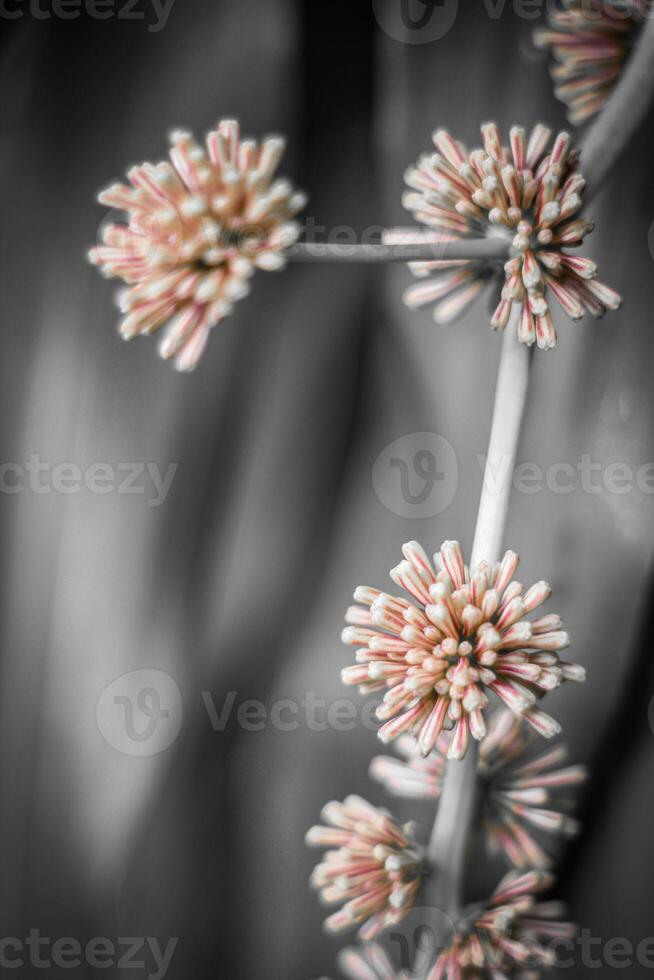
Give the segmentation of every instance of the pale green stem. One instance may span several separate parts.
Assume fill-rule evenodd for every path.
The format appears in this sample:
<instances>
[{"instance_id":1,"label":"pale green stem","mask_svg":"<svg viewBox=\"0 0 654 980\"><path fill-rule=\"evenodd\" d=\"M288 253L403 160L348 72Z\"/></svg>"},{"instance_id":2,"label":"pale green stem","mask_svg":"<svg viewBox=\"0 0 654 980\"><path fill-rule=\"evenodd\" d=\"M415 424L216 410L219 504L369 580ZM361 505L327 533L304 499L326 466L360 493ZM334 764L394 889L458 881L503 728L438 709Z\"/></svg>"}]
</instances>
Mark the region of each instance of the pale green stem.
<instances>
[{"instance_id":1,"label":"pale green stem","mask_svg":"<svg viewBox=\"0 0 654 980\"><path fill-rule=\"evenodd\" d=\"M526 402L532 351L518 340L519 309L516 305L503 337L490 438L480 502L470 561L471 569L484 559L492 564L500 559L507 517L509 500L519 438ZM423 886L422 905L455 918L461 910L465 860L470 828L474 817L478 750L477 743L472 741L463 760L448 762L442 791L428 848L428 857L432 873ZM433 956L433 949L431 955L421 956L416 973L426 972ZM497 482L501 473L502 483Z\"/></svg>"}]
</instances>

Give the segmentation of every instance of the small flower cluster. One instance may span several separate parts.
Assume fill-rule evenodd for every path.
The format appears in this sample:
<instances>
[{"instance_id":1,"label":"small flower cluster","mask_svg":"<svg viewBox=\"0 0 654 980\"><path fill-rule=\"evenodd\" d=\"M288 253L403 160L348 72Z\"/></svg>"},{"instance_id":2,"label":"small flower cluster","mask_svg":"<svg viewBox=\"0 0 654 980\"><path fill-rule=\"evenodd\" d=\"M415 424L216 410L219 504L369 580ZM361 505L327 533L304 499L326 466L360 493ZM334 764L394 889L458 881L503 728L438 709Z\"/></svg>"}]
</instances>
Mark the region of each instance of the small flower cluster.
<instances>
[{"instance_id":1,"label":"small flower cluster","mask_svg":"<svg viewBox=\"0 0 654 980\"><path fill-rule=\"evenodd\" d=\"M311 881L325 904L343 904L343 908L328 917L324 925L328 931L339 932L360 924L359 937L365 941L374 939L383 929L400 921L413 906L422 871L422 852L412 839L410 826L401 827L387 811L375 807L358 796L350 796L342 803L333 801L325 805L321 815L326 825L313 826L307 833L306 842L311 846L324 846L330 848L314 870Z\"/></svg>"},{"instance_id":2,"label":"small flower cluster","mask_svg":"<svg viewBox=\"0 0 654 980\"><path fill-rule=\"evenodd\" d=\"M437 956L427 975L427 980L505 980L510 976L520 980L536 980L542 970L553 966L556 961L553 944L561 940L568 940L576 934L576 927L563 920L564 909L561 903L541 900L541 895L550 888L555 879L544 871L532 870L527 872L511 871L499 883L488 902L469 905L459 916L444 948ZM397 972L389 956L379 944L372 943L344 949L339 956L339 967L350 980L406 980L406 972Z\"/></svg>"},{"instance_id":3,"label":"small flower cluster","mask_svg":"<svg viewBox=\"0 0 654 980\"><path fill-rule=\"evenodd\" d=\"M568 119L574 124L583 124L602 109L622 71L644 19L651 9L651 0L563 0L562 9L550 9L547 28L538 29L534 35L535 44L540 48L550 50L556 63L552 69L556 95L568 107Z\"/></svg>"},{"instance_id":4,"label":"small flower cluster","mask_svg":"<svg viewBox=\"0 0 654 980\"><path fill-rule=\"evenodd\" d=\"M174 358L178 370L194 369L206 345L210 329L231 312L236 301L249 293L248 280L256 269L277 270L285 265L283 250L297 240L300 227L291 219L305 205L305 195L295 192L288 181L273 179L285 145L280 137L267 137L261 144L241 138L237 121L223 120L206 138L206 151L186 130L173 132L170 161L134 166L128 173L130 185L116 184L99 194L101 204L127 212L127 224L109 224L103 231L103 244L91 250L89 257L107 277L123 279L129 286L118 299L123 318L120 329L124 339L151 334L168 324L159 349L163 358Z\"/></svg>"},{"instance_id":5,"label":"small flower cluster","mask_svg":"<svg viewBox=\"0 0 654 980\"><path fill-rule=\"evenodd\" d=\"M548 299L553 295L569 318L580 319L586 310L596 317L620 306L620 295L596 279L597 267L590 259L570 254L567 249L580 245L594 225L579 216L585 182L577 168L578 158L568 133L560 132L549 150L551 131L538 124L528 138L521 127L511 129L509 148L502 145L498 127L490 122L482 127L483 147L470 152L445 130L438 130L433 137L437 153L423 156L405 176L411 190L404 195L404 204L417 220L437 232L443 242L497 236L505 238L513 253L503 267L481 260L439 260L411 263L414 274L425 281L406 290L405 301L412 309L435 302L433 317L439 323L449 322L464 311L491 278L502 284L501 297L490 322L494 329L505 329L514 303L521 309L518 337L523 343L549 349L557 342Z\"/></svg>"},{"instance_id":6,"label":"small flower cluster","mask_svg":"<svg viewBox=\"0 0 654 980\"><path fill-rule=\"evenodd\" d=\"M376 714L384 723L377 734L386 743L409 731L416 735L420 754L429 755L443 730L453 729L446 756L457 760L464 756L471 736L480 742L487 734L485 710L489 703L488 692L493 692L512 712L525 718L536 731L549 738L561 730L553 718L536 706L537 699L566 680L583 681L583 668L562 660L557 652L570 643L558 616L549 614L532 621L525 618L548 598L551 591L546 582L538 582L526 591L513 577L520 560L511 550L494 566L482 561L470 575L457 542L445 541L435 559L439 569L437 573L420 545L411 541L402 548L406 559L390 572L392 580L409 594L414 602L367 587L358 587L353 596L359 604L348 609L342 641L357 648L356 665L343 669L342 678L345 684L358 685L362 692L381 690L386 692Z\"/></svg>"},{"instance_id":7,"label":"small flower cluster","mask_svg":"<svg viewBox=\"0 0 654 980\"><path fill-rule=\"evenodd\" d=\"M534 837L534 832L555 835L574 836L578 831L578 823L568 814L573 801L564 792L582 784L588 778L585 767L577 765L562 767L567 758L567 748L561 744L545 753L523 761L529 742L529 734L524 725L508 711L498 712L487 739L481 744L479 765L483 794L481 816L491 853L501 852L512 866L521 869L550 867L551 858Z\"/></svg>"},{"instance_id":8,"label":"small flower cluster","mask_svg":"<svg viewBox=\"0 0 654 980\"><path fill-rule=\"evenodd\" d=\"M549 945L552 941L571 938L577 932L573 925L559 920L564 912L559 903L539 901L538 896L552 885L553 879L545 872L533 871L522 874L513 870L500 882L486 906L473 906L464 912L452 941L439 955L433 968L428 975L428 980L498 980L509 976L527 979L539 976L539 970L554 965L555 957Z\"/></svg>"},{"instance_id":9,"label":"small flower cluster","mask_svg":"<svg viewBox=\"0 0 654 980\"><path fill-rule=\"evenodd\" d=\"M537 757L522 761L530 741L530 732L523 722L506 709L499 709L491 718L488 735L480 744L478 771L480 779L479 818L490 853L501 852L512 866L518 868L547 868L551 859L535 838L534 833L574 835L578 825L568 814L570 802L560 794L567 789L578 786L585 781L587 774L583 766L560 767L566 760L567 752L564 746L558 746ZM371 763L371 776L395 796L417 799L437 799L440 795L445 774L448 738L441 734L432 753L424 759L419 753L414 739L403 735L395 745L405 761L389 756L377 756Z\"/></svg>"}]
</instances>

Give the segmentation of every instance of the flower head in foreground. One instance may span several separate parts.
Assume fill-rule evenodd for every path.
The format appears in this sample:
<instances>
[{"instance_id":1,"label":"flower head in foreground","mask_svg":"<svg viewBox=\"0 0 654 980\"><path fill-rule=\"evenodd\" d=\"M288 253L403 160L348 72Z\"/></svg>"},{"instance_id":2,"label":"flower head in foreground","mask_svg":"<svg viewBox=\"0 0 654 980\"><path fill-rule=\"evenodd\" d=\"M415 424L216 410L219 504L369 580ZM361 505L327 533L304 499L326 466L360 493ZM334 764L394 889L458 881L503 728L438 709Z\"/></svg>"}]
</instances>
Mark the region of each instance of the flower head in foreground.
<instances>
[{"instance_id":1,"label":"flower head in foreground","mask_svg":"<svg viewBox=\"0 0 654 980\"><path fill-rule=\"evenodd\" d=\"M535 758L522 759L530 743L530 731L523 721L506 709L500 709L491 716L488 734L480 746L478 769L480 780L480 822L490 853L501 852L512 866L520 868L547 868L552 861L536 839L541 833L574 835L579 827L567 813L572 802L561 793L584 782L587 774L583 766L560 767L568 756L564 746L558 746ZM440 796L445 772L448 741L447 735L440 735L432 754L421 758L414 739L403 735L395 745L406 761L387 756L380 756L372 760L370 775L394 795L416 799L434 799Z\"/></svg>"},{"instance_id":2,"label":"flower head in foreground","mask_svg":"<svg viewBox=\"0 0 654 980\"><path fill-rule=\"evenodd\" d=\"M385 722L377 734L386 743L409 731L417 735L420 753L429 755L443 729L453 728L447 751L448 758L460 759L465 755L470 735L479 741L486 736L485 710L489 702L487 692L493 691L513 713L521 715L541 734L548 738L560 732L559 724L536 706L537 698L566 680L584 680L582 667L562 661L557 653L569 643L558 616L550 614L530 622L526 617L548 598L551 591L547 583L540 581L524 592L521 584L512 578L520 560L511 550L494 566L482 561L471 575L465 565L459 544L447 540L436 557L438 573L417 541L403 545L404 560L390 573L392 580L409 594L413 602L366 587L358 587L353 596L360 605L349 607L342 641L357 648L356 665L342 670L343 683L357 685L362 692L387 689L377 713L379 719Z\"/></svg>"},{"instance_id":3,"label":"flower head in foreground","mask_svg":"<svg viewBox=\"0 0 654 980\"><path fill-rule=\"evenodd\" d=\"M550 50L556 63L552 70L556 95L568 107L568 119L574 124L584 123L600 110L608 98L632 49L636 36L651 6L650 0L565 0L563 9L550 9L548 20L549 27L535 31L534 40L538 47Z\"/></svg>"},{"instance_id":4,"label":"flower head in foreground","mask_svg":"<svg viewBox=\"0 0 654 980\"><path fill-rule=\"evenodd\" d=\"M283 139L269 136L260 144L240 137L238 122L224 119L206 138L206 150L186 131L175 131L171 137L170 161L134 166L128 173L129 185L114 184L98 196L101 204L127 212L126 224L110 224L103 231L103 244L90 251L90 259L107 277L123 279L128 286L118 300L124 317L119 328L124 339L151 334L167 323L159 350L163 358L174 358L178 370L194 369L205 347L210 329L232 311L235 302L249 293L248 280L256 269L276 270L284 266L283 250L297 239L300 229L291 219L304 205L306 199L285 180L273 180L284 149Z\"/></svg>"},{"instance_id":5,"label":"flower head in foreground","mask_svg":"<svg viewBox=\"0 0 654 980\"><path fill-rule=\"evenodd\" d=\"M577 932L573 925L559 920L564 911L559 903L538 901L538 894L551 886L553 879L544 872L533 871L527 873L511 872L501 881L486 906L473 906L463 913L458 929L450 945L442 951L428 976L428 980L505 980L508 976L527 979L539 976L540 970L555 964L555 953L551 946L552 942L571 938Z\"/></svg>"},{"instance_id":6,"label":"flower head in foreground","mask_svg":"<svg viewBox=\"0 0 654 980\"><path fill-rule=\"evenodd\" d=\"M571 319L580 319L586 311L598 317L620 305L620 295L596 279L596 264L589 259L570 254L566 249L580 245L594 225L579 217L585 181L577 169L577 155L566 132L560 132L549 150L550 130L538 124L528 138L519 126L511 130L509 147L502 146L497 126L490 122L482 127L483 147L470 152L443 129L433 135L437 153L424 156L405 176L411 190L404 195L404 203L417 219L439 234L443 242L466 238L505 237L511 254L504 266L481 260L440 260L412 263L412 271L425 281L406 290L405 301L411 309L435 302L433 315L436 322L447 323L463 312L491 279L502 285L500 300L490 322L494 329L505 329L514 303L521 308L518 336L523 343L549 349L557 343L549 303L552 295Z\"/></svg>"},{"instance_id":7,"label":"flower head in foreground","mask_svg":"<svg viewBox=\"0 0 654 980\"><path fill-rule=\"evenodd\" d=\"M422 851L411 838L410 826L400 827L387 811L375 807L357 796L349 796L343 803L332 801L324 807L321 815L326 825L313 826L305 837L309 846L325 846L330 848L314 870L311 881L326 904L343 904L343 908L326 918L325 928L335 933L360 924L359 937L365 941L374 939L383 929L400 921L413 906L422 870Z\"/></svg>"}]
</instances>

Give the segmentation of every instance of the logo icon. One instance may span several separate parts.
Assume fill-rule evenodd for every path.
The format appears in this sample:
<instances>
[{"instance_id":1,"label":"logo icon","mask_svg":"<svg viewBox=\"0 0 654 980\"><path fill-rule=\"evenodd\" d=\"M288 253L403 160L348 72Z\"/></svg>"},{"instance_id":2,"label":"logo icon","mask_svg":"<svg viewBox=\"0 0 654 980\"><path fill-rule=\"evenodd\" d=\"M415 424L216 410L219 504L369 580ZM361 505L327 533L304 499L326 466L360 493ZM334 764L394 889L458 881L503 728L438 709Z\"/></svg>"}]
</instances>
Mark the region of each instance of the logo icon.
<instances>
[{"instance_id":1,"label":"logo icon","mask_svg":"<svg viewBox=\"0 0 654 980\"><path fill-rule=\"evenodd\" d=\"M441 39L452 29L458 13L458 0L373 0L373 10L376 20L383 31L394 40L409 44L425 44Z\"/></svg>"},{"instance_id":2,"label":"logo icon","mask_svg":"<svg viewBox=\"0 0 654 980\"><path fill-rule=\"evenodd\" d=\"M96 708L96 718L99 730L107 742L118 751L126 755L144 757L158 754L166 750L176 739L181 727L183 712L180 691L174 679L164 671L153 669L138 669L122 675L109 684L101 695Z\"/></svg>"},{"instance_id":3,"label":"logo icon","mask_svg":"<svg viewBox=\"0 0 654 980\"><path fill-rule=\"evenodd\" d=\"M418 980L425 976L425 963L433 963L443 949L450 945L456 931L453 921L443 910L427 907L414 907L403 919L388 932L389 947L393 954L393 958L402 972L409 980Z\"/></svg>"},{"instance_id":4,"label":"logo icon","mask_svg":"<svg viewBox=\"0 0 654 980\"><path fill-rule=\"evenodd\" d=\"M374 464L372 474L373 487L380 502L391 512L400 517L415 518L428 518L443 512L451 503L455 495L458 483L458 462L453 447L444 437L436 433L422 432L407 434L388 445L379 455Z\"/></svg>"}]
</instances>

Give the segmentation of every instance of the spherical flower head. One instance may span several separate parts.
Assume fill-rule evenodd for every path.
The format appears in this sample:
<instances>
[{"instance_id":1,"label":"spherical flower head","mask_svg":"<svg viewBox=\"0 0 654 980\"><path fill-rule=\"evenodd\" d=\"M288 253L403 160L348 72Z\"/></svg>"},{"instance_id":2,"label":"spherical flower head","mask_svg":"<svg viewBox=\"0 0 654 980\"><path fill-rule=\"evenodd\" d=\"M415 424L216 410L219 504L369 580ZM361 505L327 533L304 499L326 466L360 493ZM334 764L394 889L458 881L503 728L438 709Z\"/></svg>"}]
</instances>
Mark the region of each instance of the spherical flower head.
<instances>
[{"instance_id":1,"label":"spherical flower head","mask_svg":"<svg viewBox=\"0 0 654 980\"><path fill-rule=\"evenodd\" d=\"M412 271L425 281L406 290L404 300L411 309L435 302L433 315L436 322L447 323L463 312L489 281L494 281L501 297L490 322L493 329L505 329L514 304L521 310L518 337L523 343L545 349L553 348L557 342L549 303L552 295L571 319L580 319L586 310L596 317L620 306L620 295L596 279L597 268L592 260L571 254L566 250L580 245L594 225L580 217L585 182L577 168L578 159L568 133L560 132L549 150L551 131L538 124L529 137L517 126L510 131L510 147L502 146L498 128L493 122L482 126L483 147L470 152L443 129L433 135L437 154L424 156L405 176L411 191L404 195L404 203L417 220L433 229L443 242L469 238L504 237L511 256L505 264L476 260L440 260L412 263Z\"/></svg>"},{"instance_id":2,"label":"spherical flower head","mask_svg":"<svg viewBox=\"0 0 654 980\"><path fill-rule=\"evenodd\" d=\"M548 8L548 27L535 30L534 41L537 47L551 51L555 64L552 69L556 95L567 107L568 118L572 124L583 124L602 109L620 75L624 65L630 54L641 26L651 7L651 0L563 0L562 9Z\"/></svg>"},{"instance_id":3,"label":"spherical flower head","mask_svg":"<svg viewBox=\"0 0 654 980\"><path fill-rule=\"evenodd\" d=\"M325 904L342 904L343 908L326 918L325 927L329 932L339 932L360 925L359 936L363 941L373 940L385 927L399 923L413 906L422 870L422 852L412 839L410 825L401 827L387 811L373 806L358 796L348 796L343 803L332 801L324 807L321 816L325 824L312 827L307 833L306 842L311 846L324 846L330 848L314 870L311 881Z\"/></svg>"},{"instance_id":4,"label":"spherical flower head","mask_svg":"<svg viewBox=\"0 0 654 980\"><path fill-rule=\"evenodd\" d=\"M362 693L372 690L386 690L376 715L384 722L377 735L386 743L409 731L416 735L421 754L429 755L443 729L453 729L447 752L448 759L464 757L471 736L480 742L487 734L485 713L492 692L515 714L523 716L536 731L549 738L561 731L557 723L536 705L538 698L565 680L584 680L583 668L561 660L558 652L570 643L558 616L550 614L531 621L526 618L550 596L550 587L541 580L526 591L513 577L520 559L510 550L493 566L484 561L470 574L457 541L445 541L436 557L437 572L419 543L411 541L403 547L404 560L390 573L393 581L410 595L412 601L367 587L358 587L353 596L359 604L348 609L342 641L357 648L356 665L343 669L343 683L358 685Z\"/></svg>"},{"instance_id":5,"label":"spherical flower head","mask_svg":"<svg viewBox=\"0 0 654 980\"><path fill-rule=\"evenodd\" d=\"M555 964L555 952L551 944L574 936L576 929L571 923L559 921L565 911L559 903L539 901L538 895L551 887L553 880L546 872L534 871L523 874L515 871L509 873L499 884L486 906L472 906L463 913L452 942L440 954L428 975L428 980L500 980L509 976L527 979L540 976L540 971Z\"/></svg>"},{"instance_id":6,"label":"spherical flower head","mask_svg":"<svg viewBox=\"0 0 654 980\"><path fill-rule=\"evenodd\" d=\"M291 219L305 204L304 195L295 192L288 181L273 179L285 146L282 138L269 136L260 143L241 138L237 121L223 120L207 137L204 148L187 131L172 132L170 161L134 166L128 173L129 185L114 184L98 196L102 204L126 212L126 223L107 225L103 231L103 243L90 251L89 258L109 278L121 278L129 287L118 297L123 318L119 328L124 339L150 334L167 324L159 349L162 358L173 358L178 370L193 370L205 347L210 329L231 312L236 301L249 293L249 279L256 269L277 270L285 265L283 250L297 240L300 227Z\"/></svg>"},{"instance_id":7,"label":"spherical flower head","mask_svg":"<svg viewBox=\"0 0 654 980\"><path fill-rule=\"evenodd\" d=\"M511 866L519 868L548 868L551 863L550 857L539 841L542 836L574 835L579 828L569 814L573 802L567 794L586 780L588 774L583 766L562 766L567 758L567 749L561 745L535 757L527 754L534 734L526 723L507 709L498 709L490 718L488 734L480 744L478 767L479 781L479 824L490 854L501 853ZM413 738L401 735L395 746L405 761L389 756L377 756L371 763L370 775L395 796L414 799L436 799L440 796L444 779L449 738L441 734L431 755L423 759Z\"/></svg>"}]
</instances>

